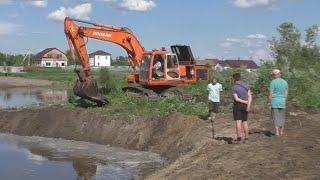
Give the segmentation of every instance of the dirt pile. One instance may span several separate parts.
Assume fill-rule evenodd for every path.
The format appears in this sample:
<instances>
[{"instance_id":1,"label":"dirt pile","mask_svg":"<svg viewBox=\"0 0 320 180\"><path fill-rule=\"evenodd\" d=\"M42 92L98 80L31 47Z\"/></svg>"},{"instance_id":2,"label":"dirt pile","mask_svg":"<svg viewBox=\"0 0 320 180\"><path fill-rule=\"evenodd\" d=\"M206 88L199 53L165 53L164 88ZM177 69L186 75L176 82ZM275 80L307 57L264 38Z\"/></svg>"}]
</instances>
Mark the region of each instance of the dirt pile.
<instances>
[{"instance_id":1,"label":"dirt pile","mask_svg":"<svg viewBox=\"0 0 320 180\"><path fill-rule=\"evenodd\" d=\"M314 114L308 114L304 113L297 116L289 116L286 125L286 135L283 137L275 137L269 130L273 130L273 126L268 116L263 116L259 114L249 119L255 124L259 124L260 129L252 129L249 142L242 144L225 144L221 145L208 143L198 148L185 156L182 156L173 163L169 165L152 176L148 179L318 179L320 176L320 130L320 113Z\"/></svg>"},{"instance_id":2,"label":"dirt pile","mask_svg":"<svg viewBox=\"0 0 320 180\"><path fill-rule=\"evenodd\" d=\"M144 119L130 120L124 117L106 116L85 112L80 108L67 109L60 106L50 106L46 107L40 107L31 109L11 110L4 110L0 111L0 131L15 134L29 136L38 136L60 138L72 140L95 142L101 144L109 144L113 146L117 146L131 149L148 151L158 153L165 157L170 161L174 160L182 154L190 151L205 140L206 133L205 129L207 125L199 119L174 113L164 118Z\"/></svg>"}]
</instances>

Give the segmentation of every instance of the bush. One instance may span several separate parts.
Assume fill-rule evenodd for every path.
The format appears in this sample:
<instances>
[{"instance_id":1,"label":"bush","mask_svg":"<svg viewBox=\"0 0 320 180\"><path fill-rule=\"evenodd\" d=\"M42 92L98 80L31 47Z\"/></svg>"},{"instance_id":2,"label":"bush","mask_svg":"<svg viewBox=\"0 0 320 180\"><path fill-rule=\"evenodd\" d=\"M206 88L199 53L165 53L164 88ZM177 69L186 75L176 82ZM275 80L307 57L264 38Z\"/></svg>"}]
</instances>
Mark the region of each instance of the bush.
<instances>
[{"instance_id":1,"label":"bush","mask_svg":"<svg viewBox=\"0 0 320 180\"><path fill-rule=\"evenodd\" d=\"M116 81L112 78L112 74L110 72L107 68L101 68L99 72L99 77L98 79L103 91L103 93L108 93L119 90L119 86L118 88L117 85Z\"/></svg>"}]
</instances>

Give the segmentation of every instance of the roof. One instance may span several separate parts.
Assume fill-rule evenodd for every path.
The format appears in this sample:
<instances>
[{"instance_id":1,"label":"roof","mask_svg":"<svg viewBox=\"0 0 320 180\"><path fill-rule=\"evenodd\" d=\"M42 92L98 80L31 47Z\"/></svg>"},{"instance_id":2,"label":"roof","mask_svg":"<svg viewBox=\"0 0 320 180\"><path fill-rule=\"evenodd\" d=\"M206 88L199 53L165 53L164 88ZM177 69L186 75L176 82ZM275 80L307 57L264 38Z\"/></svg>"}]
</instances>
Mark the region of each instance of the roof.
<instances>
[{"instance_id":1,"label":"roof","mask_svg":"<svg viewBox=\"0 0 320 180\"><path fill-rule=\"evenodd\" d=\"M217 59L206 59L204 60L198 60L197 59L196 64L201 65L207 65L216 66L214 65L218 64L219 60Z\"/></svg>"},{"instance_id":2,"label":"roof","mask_svg":"<svg viewBox=\"0 0 320 180\"><path fill-rule=\"evenodd\" d=\"M96 55L111 55L111 54L101 50L97 50L99 51L96 51L92 53L89 54L89 57L94 57Z\"/></svg>"},{"instance_id":3,"label":"roof","mask_svg":"<svg viewBox=\"0 0 320 180\"><path fill-rule=\"evenodd\" d=\"M36 53L35 60L37 61L41 61L44 55L51 51L55 49L59 51L64 54L62 51L57 48L46 48L46 49L42 51L37 54Z\"/></svg>"},{"instance_id":4,"label":"roof","mask_svg":"<svg viewBox=\"0 0 320 180\"><path fill-rule=\"evenodd\" d=\"M258 67L258 65L252 60L224 60L224 62L230 66L232 68L239 68L243 66L244 66L249 69L257 69Z\"/></svg>"}]
</instances>

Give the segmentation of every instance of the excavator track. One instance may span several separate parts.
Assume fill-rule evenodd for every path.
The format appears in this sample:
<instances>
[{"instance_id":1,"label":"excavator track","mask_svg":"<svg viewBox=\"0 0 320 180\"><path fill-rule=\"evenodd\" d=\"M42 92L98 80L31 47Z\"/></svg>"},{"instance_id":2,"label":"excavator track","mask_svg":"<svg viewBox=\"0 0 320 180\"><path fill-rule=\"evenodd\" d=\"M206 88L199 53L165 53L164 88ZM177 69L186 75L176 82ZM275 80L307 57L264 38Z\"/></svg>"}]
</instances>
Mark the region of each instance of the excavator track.
<instances>
[{"instance_id":1,"label":"excavator track","mask_svg":"<svg viewBox=\"0 0 320 180\"><path fill-rule=\"evenodd\" d=\"M193 101L193 98L191 94L185 91L181 90L177 89L179 88L173 87L169 87L171 88L168 88L162 91L160 94L162 97L176 96L183 100L188 101Z\"/></svg>"},{"instance_id":2,"label":"excavator track","mask_svg":"<svg viewBox=\"0 0 320 180\"><path fill-rule=\"evenodd\" d=\"M138 87L126 87L122 88L123 92L127 94L133 94L143 96L147 96L148 100L148 102L152 102L157 100L161 97L166 97L175 96L185 101L192 101L194 100L191 94L185 91L177 89L176 87L172 87L166 88L161 91L157 93L151 89L140 87L136 86Z\"/></svg>"},{"instance_id":3,"label":"excavator track","mask_svg":"<svg viewBox=\"0 0 320 180\"><path fill-rule=\"evenodd\" d=\"M131 94L147 96L148 100L148 102L152 102L157 100L159 99L159 95L153 91L153 90L141 87L126 87L122 88L122 91L126 93L127 94Z\"/></svg>"}]
</instances>

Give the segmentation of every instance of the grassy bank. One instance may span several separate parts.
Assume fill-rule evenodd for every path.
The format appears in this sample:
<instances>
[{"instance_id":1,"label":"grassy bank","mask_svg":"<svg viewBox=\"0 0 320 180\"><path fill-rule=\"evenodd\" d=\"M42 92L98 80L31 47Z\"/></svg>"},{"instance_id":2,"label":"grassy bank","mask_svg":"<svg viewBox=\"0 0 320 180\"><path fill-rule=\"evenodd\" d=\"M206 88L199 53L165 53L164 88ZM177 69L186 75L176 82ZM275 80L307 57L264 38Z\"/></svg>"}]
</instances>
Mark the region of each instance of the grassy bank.
<instances>
[{"instance_id":1,"label":"grassy bank","mask_svg":"<svg viewBox=\"0 0 320 180\"><path fill-rule=\"evenodd\" d=\"M52 81L58 84L63 85L71 85L75 82L76 78L75 73L74 75L73 70L69 70L50 68L39 68L35 69L28 69L27 72L23 73L17 73L7 74L7 76L20 77L24 78L37 79L47 80ZM4 76L4 74L1 75Z\"/></svg>"}]
</instances>

